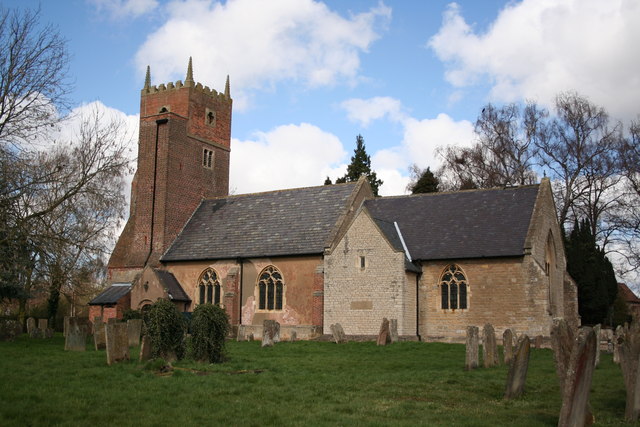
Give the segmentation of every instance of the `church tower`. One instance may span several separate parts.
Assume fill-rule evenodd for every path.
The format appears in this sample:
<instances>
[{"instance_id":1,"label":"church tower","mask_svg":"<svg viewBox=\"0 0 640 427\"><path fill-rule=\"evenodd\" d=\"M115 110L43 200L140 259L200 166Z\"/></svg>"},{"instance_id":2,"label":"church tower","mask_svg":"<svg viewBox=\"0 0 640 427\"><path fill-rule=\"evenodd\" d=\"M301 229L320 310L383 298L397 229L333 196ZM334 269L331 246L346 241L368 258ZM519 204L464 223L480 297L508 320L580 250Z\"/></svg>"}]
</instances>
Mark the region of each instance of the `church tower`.
<instances>
[{"instance_id":1,"label":"church tower","mask_svg":"<svg viewBox=\"0 0 640 427\"><path fill-rule=\"evenodd\" d=\"M223 94L193 81L192 61L190 57L185 81L151 86L150 70L148 66L144 86L141 92L139 138L137 168L131 187L131 203L129 219L115 247L108 264L110 282L131 282L144 267L159 265L159 259L180 231L202 199L228 195L232 104L228 76Z\"/></svg>"}]
</instances>

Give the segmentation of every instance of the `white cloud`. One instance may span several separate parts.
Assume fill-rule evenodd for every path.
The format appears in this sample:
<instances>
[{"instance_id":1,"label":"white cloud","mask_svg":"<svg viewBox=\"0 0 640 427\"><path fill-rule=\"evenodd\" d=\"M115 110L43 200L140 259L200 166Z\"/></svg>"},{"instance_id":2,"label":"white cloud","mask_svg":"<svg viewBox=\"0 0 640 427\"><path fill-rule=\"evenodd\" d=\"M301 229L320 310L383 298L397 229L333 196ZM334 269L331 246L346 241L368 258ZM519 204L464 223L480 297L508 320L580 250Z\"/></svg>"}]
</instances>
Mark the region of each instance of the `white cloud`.
<instances>
[{"instance_id":1,"label":"white cloud","mask_svg":"<svg viewBox=\"0 0 640 427\"><path fill-rule=\"evenodd\" d=\"M135 18L148 13L155 9L158 5L158 0L89 0L95 6L98 13L108 13L112 19L120 19L130 17Z\"/></svg>"},{"instance_id":2,"label":"white cloud","mask_svg":"<svg viewBox=\"0 0 640 427\"><path fill-rule=\"evenodd\" d=\"M225 77L230 74L235 110L247 107L251 90L268 88L281 81L298 81L309 87L331 85L338 81L354 83L359 79L360 57L380 35L390 18L391 10L382 3L366 12L343 17L332 11L323 3L311 0L230 0L223 4L209 0L172 1L166 9L169 16L165 24L151 34L137 52L135 61L141 75L150 64L153 82L163 83L184 77L188 56L194 58L194 76L197 81L217 82L222 90Z\"/></svg>"},{"instance_id":3,"label":"white cloud","mask_svg":"<svg viewBox=\"0 0 640 427\"><path fill-rule=\"evenodd\" d=\"M551 104L556 94L562 91L573 90L589 97L592 101L605 107L616 116L627 119L639 113L637 101L640 97L640 81L637 71L640 67L640 54L637 45L640 38L640 2L626 0L525 0L515 3L508 3L485 33L480 33L464 20L460 8L453 2L444 15L443 26L427 43L447 66L446 79L457 88L473 85L487 77L492 87L491 96L493 100L509 102L524 99L533 99L545 104Z\"/></svg>"},{"instance_id":4,"label":"white cloud","mask_svg":"<svg viewBox=\"0 0 640 427\"><path fill-rule=\"evenodd\" d=\"M401 120L404 116L400 101L390 97L376 97L365 100L355 98L343 101L340 105L343 109L347 111L348 119L354 122L360 123L363 127L367 127L371 121L380 119L386 116L392 121L396 121Z\"/></svg>"},{"instance_id":5,"label":"white cloud","mask_svg":"<svg viewBox=\"0 0 640 427\"><path fill-rule=\"evenodd\" d=\"M322 185L327 175L337 177L336 171L344 171L346 167L342 163L347 155L340 140L334 135L310 124L304 123L298 125L291 124L280 126L268 132L257 133L254 139L245 141L232 139L232 145L230 175L230 189L237 194L299 187Z\"/></svg>"}]
</instances>

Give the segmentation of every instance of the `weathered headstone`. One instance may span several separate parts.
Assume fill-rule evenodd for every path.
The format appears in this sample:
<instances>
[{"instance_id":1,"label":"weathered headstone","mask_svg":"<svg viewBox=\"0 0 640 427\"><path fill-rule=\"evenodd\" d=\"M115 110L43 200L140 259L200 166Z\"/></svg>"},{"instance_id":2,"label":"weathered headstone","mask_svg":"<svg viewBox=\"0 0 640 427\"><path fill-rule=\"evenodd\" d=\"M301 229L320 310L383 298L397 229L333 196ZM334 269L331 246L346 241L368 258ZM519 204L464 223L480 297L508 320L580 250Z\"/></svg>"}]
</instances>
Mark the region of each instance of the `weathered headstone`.
<instances>
[{"instance_id":1,"label":"weathered headstone","mask_svg":"<svg viewBox=\"0 0 640 427\"><path fill-rule=\"evenodd\" d=\"M273 343L275 344L280 342L280 328L281 326L279 322L275 321L274 320L273 339Z\"/></svg>"},{"instance_id":2,"label":"weathered headstone","mask_svg":"<svg viewBox=\"0 0 640 427\"><path fill-rule=\"evenodd\" d=\"M629 325L625 325L619 337L617 337L619 352L619 358L625 384L626 392L625 417L626 421L636 421L640 414L640 394L638 377L640 373L639 365L640 361L640 324L635 320Z\"/></svg>"},{"instance_id":3,"label":"weathered headstone","mask_svg":"<svg viewBox=\"0 0 640 427\"><path fill-rule=\"evenodd\" d=\"M146 361L151 359L152 352L151 341L149 337L150 336L144 335L141 340L141 344L139 356L139 361L141 362Z\"/></svg>"},{"instance_id":4,"label":"weathered headstone","mask_svg":"<svg viewBox=\"0 0 640 427\"><path fill-rule=\"evenodd\" d=\"M270 347L274 345L274 341L273 338L275 334L275 328L276 328L274 320L263 320L263 327L262 342L261 347Z\"/></svg>"},{"instance_id":5,"label":"weathered headstone","mask_svg":"<svg viewBox=\"0 0 640 427\"><path fill-rule=\"evenodd\" d=\"M624 341L624 330L622 326L618 325L615 331L613 342L614 346L613 355L613 362L620 365L620 347Z\"/></svg>"},{"instance_id":6,"label":"weathered headstone","mask_svg":"<svg viewBox=\"0 0 640 427\"><path fill-rule=\"evenodd\" d=\"M3 319L4 320L0 320L0 341L12 341L17 337L22 334L22 327L21 323L17 320Z\"/></svg>"},{"instance_id":7,"label":"weathered headstone","mask_svg":"<svg viewBox=\"0 0 640 427\"><path fill-rule=\"evenodd\" d=\"M124 360L129 360L129 351L127 327L125 323L106 324L106 353L108 365Z\"/></svg>"},{"instance_id":8,"label":"weathered headstone","mask_svg":"<svg viewBox=\"0 0 640 427\"><path fill-rule=\"evenodd\" d=\"M338 345L347 341L346 338L344 331L340 323L335 323L337 324L332 324L330 327L334 340Z\"/></svg>"},{"instance_id":9,"label":"weathered headstone","mask_svg":"<svg viewBox=\"0 0 640 427\"><path fill-rule=\"evenodd\" d=\"M96 325L102 325L103 323L103 321L102 316L95 316L92 322L92 333L95 333L95 329Z\"/></svg>"},{"instance_id":10,"label":"weathered headstone","mask_svg":"<svg viewBox=\"0 0 640 427\"><path fill-rule=\"evenodd\" d=\"M140 339L142 328L142 319L127 319L127 324L128 342L130 347L135 347L140 345Z\"/></svg>"},{"instance_id":11,"label":"weathered headstone","mask_svg":"<svg viewBox=\"0 0 640 427\"><path fill-rule=\"evenodd\" d=\"M38 319L38 330L39 330L42 337L45 337L46 335L45 331L48 329L48 319Z\"/></svg>"},{"instance_id":12,"label":"weathered headstone","mask_svg":"<svg viewBox=\"0 0 640 427\"><path fill-rule=\"evenodd\" d=\"M503 342L504 364L510 364L513 357L513 333L511 329L506 329L503 333Z\"/></svg>"},{"instance_id":13,"label":"weathered headstone","mask_svg":"<svg viewBox=\"0 0 640 427\"><path fill-rule=\"evenodd\" d=\"M571 356L565 380L565 387L562 393L562 405L558 425L559 427L570 426L582 426L590 424L592 420L589 404L589 396L593 373L595 366L596 338L593 329L588 327L584 327L579 330L572 349Z\"/></svg>"},{"instance_id":14,"label":"weathered headstone","mask_svg":"<svg viewBox=\"0 0 640 427\"><path fill-rule=\"evenodd\" d=\"M63 336L66 337L67 331L69 327L69 320L71 316L64 316L63 323Z\"/></svg>"},{"instance_id":15,"label":"weathered headstone","mask_svg":"<svg viewBox=\"0 0 640 427\"><path fill-rule=\"evenodd\" d=\"M594 362L596 367L599 365L600 361L600 342L601 324L596 324L593 328L596 338L596 351L595 362Z\"/></svg>"},{"instance_id":16,"label":"weathered headstone","mask_svg":"<svg viewBox=\"0 0 640 427\"><path fill-rule=\"evenodd\" d=\"M247 336L247 340L250 341L254 341L254 335L255 334L251 333Z\"/></svg>"},{"instance_id":17,"label":"weathered headstone","mask_svg":"<svg viewBox=\"0 0 640 427\"><path fill-rule=\"evenodd\" d=\"M399 341L398 328L398 323L397 319L391 319L390 322L389 326L390 330L390 338L392 343L398 342Z\"/></svg>"},{"instance_id":18,"label":"weathered headstone","mask_svg":"<svg viewBox=\"0 0 640 427\"><path fill-rule=\"evenodd\" d=\"M246 329L244 325L239 325L238 327L238 331L237 336L236 338L237 342L246 341Z\"/></svg>"},{"instance_id":19,"label":"weathered headstone","mask_svg":"<svg viewBox=\"0 0 640 427\"><path fill-rule=\"evenodd\" d=\"M468 370L476 369L479 365L479 328L476 326L467 326L466 343L466 354L465 369Z\"/></svg>"},{"instance_id":20,"label":"weathered headstone","mask_svg":"<svg viewBox=\"0 0 640 427\"><path fill-rule=\"evenodd\" d=\"M483 329L483 366L486 368L497 366L499 363L495 333L495 331L492 325L487 323Z\"/></svg>"},{"instance_id":21,"label":"weathered headstone","mask_svg":"<svg viewBox=\"0 0 640 427\"><path fill-rule=\"evenodd\" d=\"M94 322L94 346L96 351L106 349L106 325L100 321L100 323Z\"/></svg>"},{"instance_id":22,"label":"weathered headstone","mask_svg":"<svg viewBox=\"0 0 640 427\"><path fill-rule=\"evenodd\" d=\"M544 346L543 345L544 339L542 335L538 335L535 339L535 348L540 349Z\"/></svg>"},{"instance_id":23,"label":"weathered headstone","mask_svg":"<svg viewBox=\"0 0 640 427\"><path fill-rule=\"evenodd\" d=\"M520 397L523 394L527 376L530 352L530 341L529 336L525 335L520 338L517 344L514 356L509 366L505 395L506 400Z\"/></svg>"},{"instance_id":24,"label":"weathered headstone","mask_svg":"<svg viewBox=\"0 0 640 427\"><path fill-rule=\"evenodd\" d=\"M297 334L296 330L292 330L290 334L290 340L291 342L295 342L297 339Z\"/></svg>"},{"instance_id":25,"label":"weathered headstone","mask_svg":"<svg viewBox=\"0 0 640 427\"><path fill-rule=\"evenodd\" d=\"M27 325L27 333L30 337L32 334L32 330L33 332L36 328L37 329L36 319L32 317L28 317L26 325Z\"/></svg>"},{"instance_id":26,"label":"weathered headstone","mask_svg":"<svg viewBox=\"0 0 640 427\"><path fill-rule=\"evenodd\" d=\"M558 376L561 393L565 388L565 380L574 343L574 335L572 330L564 318L554 318L551 333L551 340L556 366L556 372Z\"/></svg>"},{"instance_id":27,"label":"weathered headstone","mask_svg":"<svg viewBox=\"0 0 640 427\"><path fill-rule=\"evenodd\" d=\"M76 351L86 351L87 332L88 332L86 325L81 323L76 317L65 317L66 328L65 343L65 350Z\"/></svg>"},{"instance_id":28,"label":"weathered headstone","mask_svg":"<svg viewBox=\"0 0 640 427\"><path fill-rule=\"evenodd\" d=\"M53 328L48 328L44 330L44 338L49 339L53 337L54 333L54 332Z\"/></svg>"},{"instance_id":29,"label":"weathered headstone","mask_svg":"<svg viewBox=\"0 0 640 427\"><path fill-rule=\"evenodd\" d=\"M391 341L389 325L389 322L387 318L383 318L378 336L377 341L377 345L380 346L384 346L390 343Z\"/></svg>"}]
</instances>

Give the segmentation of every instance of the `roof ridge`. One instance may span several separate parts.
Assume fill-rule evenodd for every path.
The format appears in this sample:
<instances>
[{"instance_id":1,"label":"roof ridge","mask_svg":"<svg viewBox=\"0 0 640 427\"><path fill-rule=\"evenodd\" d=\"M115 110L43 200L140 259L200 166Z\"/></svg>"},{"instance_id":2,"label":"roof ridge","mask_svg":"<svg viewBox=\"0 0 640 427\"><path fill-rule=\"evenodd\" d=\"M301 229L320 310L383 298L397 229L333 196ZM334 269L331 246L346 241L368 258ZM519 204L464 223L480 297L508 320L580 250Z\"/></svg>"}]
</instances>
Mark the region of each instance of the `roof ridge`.
<instances>
[{"instance_id":1,"label":"roof ridge","mask_svg":"<svg viewBox=\"0 0 640 427\"><path fill-rule=\"evenodd\" d=\"M540 183L532 184L512 186L507 186L484 188L472 189L454 190L433 192L427 193L409 194L401 195L385 196L376 198L371 200L380 200L396 198L408 198L431 197L440 195L464 193L483 192L495 191L516 190L532 188L539 187Z\"/></svg>"},{"instance_id":2,"label":"roof ridge","mask_svg":"<svg viewBox=\"0 0 640 427\"><path fill-rule=\"evenodd\" d=\"M213 197L203 198L202 201L219 200L234 198L238 198L250 196L261 195L273 194L305 190L322 188L327 187L327 188L339 186L341 187L344 186L353 185L354 186L358 184L357 180L350 182L336 184L300 187L281 189L272 190L257 192L238 194L231 194L224 196Z\"/></svg>"}]
</instances>

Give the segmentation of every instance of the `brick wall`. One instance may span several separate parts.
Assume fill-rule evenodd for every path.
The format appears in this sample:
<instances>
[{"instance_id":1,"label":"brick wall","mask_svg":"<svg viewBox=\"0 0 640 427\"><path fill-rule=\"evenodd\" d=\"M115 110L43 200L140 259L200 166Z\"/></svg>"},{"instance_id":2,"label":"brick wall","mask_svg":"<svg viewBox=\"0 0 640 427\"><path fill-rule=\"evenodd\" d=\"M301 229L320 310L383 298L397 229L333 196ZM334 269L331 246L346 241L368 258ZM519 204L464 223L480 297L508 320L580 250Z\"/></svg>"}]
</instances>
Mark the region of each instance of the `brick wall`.
<instances>
[{"instance_id":1,"label":"brick wall","mask_svg":"<svg viewBox=\"0 0 640 427\"><path fill-rule=\"evenodd\" d=\"M402 335L415 335L416 327L415 294L415 279L405 273L404 262L405 253L395 251L382 234L365 210L361 210L349 228L330 254L326 254L324 262L325 281L324 302L324 332L328 331L331 324L340 323L347 335L377 335L383 317L398 319L398 332ZM364 257L365 267L361 268L361 257Z\"/></svg>"}]
</instances>

